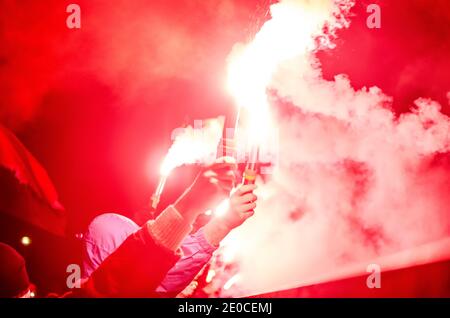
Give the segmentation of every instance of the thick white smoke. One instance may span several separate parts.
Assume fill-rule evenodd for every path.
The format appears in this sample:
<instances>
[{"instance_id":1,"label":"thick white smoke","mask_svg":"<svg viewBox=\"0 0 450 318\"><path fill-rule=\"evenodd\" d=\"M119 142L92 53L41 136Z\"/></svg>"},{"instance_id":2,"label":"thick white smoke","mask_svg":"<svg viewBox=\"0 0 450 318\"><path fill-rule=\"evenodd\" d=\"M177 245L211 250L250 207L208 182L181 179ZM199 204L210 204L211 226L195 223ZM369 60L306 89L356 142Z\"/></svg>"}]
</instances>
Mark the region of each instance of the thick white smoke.
<instances>
[{"instance_id":1,"label":"thick white smoke","mask_svg":"<svg viewBox=\"0 0 450 318\"><path fill-rule=\"evenodd\" d=\"M300 50L278 65L269 86L276 96L272 104L280 136L278 165L266 184L260 185L258 206L254 217L232 233L224 246L235 251L240 273L234 296L238 290L251 294L300 285L313 277L336 272L344 266L357 262L368 262L375 257L388 254L448 236L450 227L447 198L450 188L450 175L447 167L436 163L435 156L450 150L450 119L440 112L440 105L428 99L419 98L408 113L398 117L390 110L391 98L376 87L358 90L352 88L350 79L341 74L330 82L322 77L320 64L314 55L314 48L305 47L305 51ZM336 28L348 26L343 15L347 14L352 1L324 1L288 0L275 5L270 23L278 27L278 36L294 41L305 36L300 29L290 29L279 13L284 7L297 6L318 20L314 22L326 27L326 34L315 38L318 46L330 46L327 40ZM289 115L279 109L281 104L290 107ZM278 50L275 44L271 49Z\"/></svg>"}]
</instances>

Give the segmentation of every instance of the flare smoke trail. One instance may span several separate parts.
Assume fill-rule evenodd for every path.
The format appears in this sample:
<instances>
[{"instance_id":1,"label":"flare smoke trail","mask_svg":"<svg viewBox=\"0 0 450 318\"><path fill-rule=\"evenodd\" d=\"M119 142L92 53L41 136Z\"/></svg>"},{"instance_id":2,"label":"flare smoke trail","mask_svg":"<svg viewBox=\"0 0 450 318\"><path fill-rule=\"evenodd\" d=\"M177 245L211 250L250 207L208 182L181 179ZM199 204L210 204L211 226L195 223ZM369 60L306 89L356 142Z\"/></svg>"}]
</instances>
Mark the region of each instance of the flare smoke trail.
<instances>
[{"instance_id":1,"label":"flare smoke trail","mask_svg":"<svg viewBox=\"0 0 450 318\"><path fill-rule=\"evenodd\" d=\"M319 1L287 0L271 7L272 19L267 22L256 36L255 40L275 41L273 45L265 47L264 56L282 56L278 50L287 42L290 49L296 49L278 61L268 88L273 93L271 108L276 109L275 120L279 128L279 163L268 183L260 186L259 201L255 216L228 237L224 248L235 249L235 259L240 267L239 282L228 292L235 295L243 291L251 294L300 285L309 278L325 273L331 273L348 264L364 261L448 236L450 231L450 219L448 212L450 177L447 166L438 158L446 155L450 148L449 135L450 119L440 112L440 104L425 98L418 98L408 113L398 116L391 110L392 99L376 87L354 90L347 75L338 75L330 82L323 78L320 64L315 55L316 49L332 49L335 30L349 25L347 17L352 1L323 0ZM312 36L316 39L313 46L305 39ZM309 28L300 28L304 22Z\"/></svg>"}]
</instances>

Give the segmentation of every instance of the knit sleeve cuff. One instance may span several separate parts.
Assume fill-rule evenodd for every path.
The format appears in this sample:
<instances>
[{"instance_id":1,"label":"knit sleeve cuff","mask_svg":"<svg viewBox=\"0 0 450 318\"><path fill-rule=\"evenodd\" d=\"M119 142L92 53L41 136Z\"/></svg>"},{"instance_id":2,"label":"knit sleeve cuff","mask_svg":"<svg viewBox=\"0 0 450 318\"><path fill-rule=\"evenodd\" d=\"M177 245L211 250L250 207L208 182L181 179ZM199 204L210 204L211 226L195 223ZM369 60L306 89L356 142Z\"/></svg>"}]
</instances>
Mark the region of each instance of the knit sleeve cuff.
<instances>
[{"instance_id":1,"label":"knit sleeve cuff","mask_svg":"<svg viewBox=\"0 0 450 318\"><path fill-rule=\"evenodd\" d=\"M154 221L147 222L148 230L155 240L160 244L173 251L176 251L180 246L183 239L191 232L192 228L191 222L183 218L182 216L173 205L169 205Z\"/></svg>"}]
</instances>

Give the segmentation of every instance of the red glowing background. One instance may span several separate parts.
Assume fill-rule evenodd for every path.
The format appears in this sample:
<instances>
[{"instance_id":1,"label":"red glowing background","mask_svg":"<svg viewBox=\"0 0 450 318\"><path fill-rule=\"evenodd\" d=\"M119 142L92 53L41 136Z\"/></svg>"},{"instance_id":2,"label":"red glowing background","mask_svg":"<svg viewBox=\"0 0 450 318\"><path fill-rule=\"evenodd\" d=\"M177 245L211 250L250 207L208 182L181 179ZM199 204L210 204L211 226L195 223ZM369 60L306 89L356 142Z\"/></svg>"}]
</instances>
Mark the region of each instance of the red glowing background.
<instances>
[{"instance_id":1,"label":"red glowing background","mask_svg":"<svg viewBox=\"0 0 450 318\"><path fill-rule=\"evenodd\" d=\"M68 29L66 25L66 7L70 2L57 0L35 1L4 0L0 5L0 123L12 130L43 165L53 181L68 215L68 233L80 232L92 218L99 213L114 211L131 217L148 201L157 181L159 164L171 141L170 134L173 129L196 119L225 115L232 119L235 115L235 106L224 88L227 57L235 43L250 39L268 17L269 1L258 0L244 1L231 0L213 1L143 1L77 1L81 8L82 29ZM450 3L445 0L404 0L400 1L362 0L352 10L351 27L339 31L335 50L318 52L325 78L330 79L336 74L347 73L355 88L377 85L394 100L393 106L396 114L406 112L417 97L428 97L441 103L443 114L450 114L448 95L450 87ZM378 3L382 9L382 28L371 30L366 27L367 7L371 3ZM177 176L178 182L169 183L165 203L181 191L189 179L190 171L186 169Z\"/></svg>"}]
</instances>

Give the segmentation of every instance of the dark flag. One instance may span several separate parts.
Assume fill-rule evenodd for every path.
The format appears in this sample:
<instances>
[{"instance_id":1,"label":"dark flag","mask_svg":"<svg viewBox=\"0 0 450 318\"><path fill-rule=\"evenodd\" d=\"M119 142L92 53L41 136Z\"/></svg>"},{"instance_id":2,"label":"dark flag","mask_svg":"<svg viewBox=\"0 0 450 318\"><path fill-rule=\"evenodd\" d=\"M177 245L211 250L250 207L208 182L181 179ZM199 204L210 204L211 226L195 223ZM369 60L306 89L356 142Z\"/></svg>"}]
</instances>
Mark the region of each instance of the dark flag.
<instances>
[{"instance_id":1,"label":"dark flag","mask_svg":"<svg viewBox=\"0 0 450 318\"><path fill-rule=\"evenodd\" d=\"M48 231L58 235L63 235L65 227L66 214L63 207L58 200L58 195L54 186L46 171L43 167L33 156L12 132L0 125L0 167L5 169L0 169L0 182L2 190L0 193L0 211L7 213Z\"/></svg>"}]
</instances>

